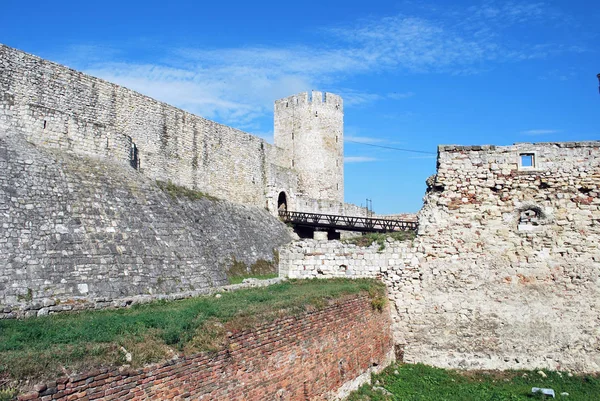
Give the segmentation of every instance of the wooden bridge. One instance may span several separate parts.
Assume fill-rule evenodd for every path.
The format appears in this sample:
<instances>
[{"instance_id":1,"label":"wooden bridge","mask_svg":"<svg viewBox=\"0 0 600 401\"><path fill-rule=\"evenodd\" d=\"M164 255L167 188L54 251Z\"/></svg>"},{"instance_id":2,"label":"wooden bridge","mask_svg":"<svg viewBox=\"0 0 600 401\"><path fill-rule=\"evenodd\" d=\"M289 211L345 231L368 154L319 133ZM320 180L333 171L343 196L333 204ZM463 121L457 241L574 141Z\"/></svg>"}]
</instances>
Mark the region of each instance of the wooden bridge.
<instances>
[{"instance_id":1,"label":"wooden bridge","mask_svg":"<svg viewBox=\"0 0 600 401\"><path fill-rule=\"evenodd\" d=\"M361 217L333 215L302 212L279 211L279 216L285 223L289 223L295 226L308 227L319 229L356 231L363 232L380 232L403 231L416 231L418 227L418 222L405 220L391 220L379 218Z\"/></svg>"}]
</instances>

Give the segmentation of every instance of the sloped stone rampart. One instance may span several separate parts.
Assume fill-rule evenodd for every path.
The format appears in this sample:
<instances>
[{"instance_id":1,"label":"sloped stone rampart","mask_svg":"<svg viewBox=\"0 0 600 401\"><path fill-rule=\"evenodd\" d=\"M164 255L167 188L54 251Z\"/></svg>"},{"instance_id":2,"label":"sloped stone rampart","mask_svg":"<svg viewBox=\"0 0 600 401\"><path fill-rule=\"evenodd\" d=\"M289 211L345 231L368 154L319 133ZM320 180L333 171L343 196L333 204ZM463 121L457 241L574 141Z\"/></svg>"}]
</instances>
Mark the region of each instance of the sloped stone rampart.
<instances>
[{"instance_id":1,"label":"sloped stone rampart","mask_svg":"<svg viewBox=\"0 0 600 401\"><path fill-rule=\"evenodd\" d=\"M163 364L149 366L140 370L104 369L61 378L51 383L37 387L37 391L21 395L18 400L126 400L207 400L248 401L279 400L285 401L306 400L338 400L363 383L370 380L370 374L381 370L393 360L394 354L388 307L381 312L373 311L370 298L363 295L336 302L320 310L293 317L283 318L246 331L228 333L225 347L217 352L178 358Z\"/></svg>"},{"instance_id":2,"label":"sloped stone rampart","mask_svg":"<svg viewBox=\"0 0 600 401\"><path fill-rule=\"evenodd\" d=\"M139 295L153 296L185 292L204 292L227 283L226 271L235 260L249 265L260 259L274 260L274 248L290 240L288 228L264 209L205 198L194 200L184 197L173 198L158 188L155 182L141 175L125 163L76 156L36 147L18 136L7 135L0 137L0 270L0 311L3 317L43 314L72 309L83 299L98 305L110 305L112 300Z\"/></svg>"}]
</instances>

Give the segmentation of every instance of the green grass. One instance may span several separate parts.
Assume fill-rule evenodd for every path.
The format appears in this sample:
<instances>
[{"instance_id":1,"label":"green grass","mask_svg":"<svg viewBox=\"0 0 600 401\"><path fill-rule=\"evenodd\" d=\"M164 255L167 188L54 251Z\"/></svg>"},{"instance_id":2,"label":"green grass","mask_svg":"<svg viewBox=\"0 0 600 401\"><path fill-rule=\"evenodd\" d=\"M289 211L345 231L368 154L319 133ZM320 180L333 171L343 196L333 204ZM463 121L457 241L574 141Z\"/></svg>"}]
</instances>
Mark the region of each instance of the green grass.
<instances>
[{"instance_id":1,"label":"green grass","mask_svg":"<svg viewBox=\"0 0 600 401\"><path fill-rule=\"evenodd\" d=\"M414 365L392 365L379 374L372 377L375 386L382 387L394 395L391 396L374 389L372 385L365 385L350 395L347 401L470 401L513 401L543 399L551 399L544 396L531 394L531 387L553 388L557 398L572 401L581 401L600 400L600 378L596 375L576 375L569 377L567 373L544 371L547 376L545 378L536 371L478 372L465 372L440 369L418 364ZM560 396L561 392L567 392L570 396Z\"/></svg>"},{"instance_id":2,"label":"green grass","mask_svg":"<svg viewBox=\"0 0 600 401\"><path fill-rule=\"evenodd\" d=\"M382 233L368 233L359 237L350 238L343 241L346 243L349 243L357 245L361 247L367 247L371 246L375 241L379 246L379 251L384 251L387 238L390 238L397 241L413 241L416 235L414 231L395 231L394 232Z\"/></svg>"},{"instance_id":3,"label":"green grass","mask_svg":"<svg viewBox=\"0 0 600 401\"><path fill-rule=\"evenodd\" d=\"M278 273L271 273L269 274L262 274L264 275L258 274L252 274L239 276L229 277L229 283L232 284L238 284L242 283L244 279L249 278L253 278L257 279L262 280L270 279L278 277Z\"/></svg>"},{"instance_id":4,"label":"green grass","mask_svg":"<svg viewBox=\"0 0 600 401\"><path fill-rule=\"evenodd\" d=\"M328 300L362 292L368 293L372 297L381 297L385 291L384 284L374 280L357 280L338 279L334 280L291 280L265 287L225 293L220 297L208 296L168 302L158 302L133 306L128 309L83 312L75 314L60 314L24 320L0 320L0 378L8 378L12 380L36 380L55 377L61 373L63 367L69 371L86 370L96 366L125 364L124 355L120 350L121 345L132 354L132 367L169 358L175 352L191 353L206 350L214 350L219 348L226 332L249 328L278 317L300 313L308 309L326 305Z\"/></svg>"}]
</instances>

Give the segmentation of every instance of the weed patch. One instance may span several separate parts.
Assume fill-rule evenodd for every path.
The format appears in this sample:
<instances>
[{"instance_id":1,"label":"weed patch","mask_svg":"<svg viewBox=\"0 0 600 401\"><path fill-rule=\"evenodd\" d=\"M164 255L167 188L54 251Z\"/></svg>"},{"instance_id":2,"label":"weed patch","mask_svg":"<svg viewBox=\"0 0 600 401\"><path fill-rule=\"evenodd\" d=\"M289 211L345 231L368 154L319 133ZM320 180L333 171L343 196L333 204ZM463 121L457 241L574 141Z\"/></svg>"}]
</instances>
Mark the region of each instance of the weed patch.
<instances>
[{"instance_id":1,"label":"weed patch","mask_svg":"<svg viewBox=\"0 0 600 401\"><path fill-rule=\"evenodd\" d=\"M379 244L379 252L383 251L385 248L386 240L390 238L397 241L413 241L416 235L414 231L395 231L394 232L382 233L368 233L359 237L350 238L343 241L345 243L354 244L361 247L368 247L375 243Z\"/></svg>"},{"instance_id":2,"label":"weed patch","mask_svg":"<svg viewBox=\"0 0 600 401\"><path fill-rule=\"evenodd\" d=\"M166 182L157 180L156 183L161 190L169 195L173 198L180 198L184 197L193 200L206 199L214 201L220 200L217 198L207 194L200 191L189 189L185 187L181 186L175 184L170 181Z\"/></svg>"},{"instance_id":3,"label":"weed patch","mask_svg":"<svg viewBox=\"0 0 600 401\"><path fill-rule=\"evenodd\" d=\"M565 373L545 371L545 377L534 371L509 371L505 372L473 371L465 372L441 369L419 364L397 364L386 368L380 375L373 375L373 385L365 385L350 395L347 401L393 401L397 400L410 401L438 401L525 401L535 399L549 399L539 394L535 395L531 393L532 387L551 388L555 390L557 397L575 401L583 401L600 399L600 381L597 375L569 375ZM386 394L381 388L385 389L393 395ZM568 393L568 397L559 394Z\"/></svg>"},{"instance_id":4,"label":"weed patch","mask_svg":"<svg viewBox=\"0 0 600 401\"><path fill-rule=\"evenodd\" d=\"M237 284L242 283L245 278L268 279L278 277L277 267L278 265L278 253L274 252L274 261L269 261L262 259L257 260L255 263L249 266L242 262L238 261L234 258L230 267L227 271L228 280L230 284Z\"/></svg>"}]
</instances>

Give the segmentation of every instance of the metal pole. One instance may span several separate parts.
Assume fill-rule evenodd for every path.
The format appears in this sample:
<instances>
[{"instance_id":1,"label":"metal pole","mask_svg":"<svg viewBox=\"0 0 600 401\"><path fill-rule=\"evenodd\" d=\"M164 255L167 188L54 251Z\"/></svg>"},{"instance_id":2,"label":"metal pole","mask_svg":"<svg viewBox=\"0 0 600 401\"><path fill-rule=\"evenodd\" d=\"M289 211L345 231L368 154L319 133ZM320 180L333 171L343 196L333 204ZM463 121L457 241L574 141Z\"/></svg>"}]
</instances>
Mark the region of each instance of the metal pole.
<instances>
[{"instance_id":1,"label":"metal pole","mask_svg":"<svg viewBox=\"0 0 600 401\"><path fill-rule=\"evenodd\" d=\"M600 73L598 75L597 73L597 77L599 82L599 94L600 92Z\"/></svg>"}]
</instances>

